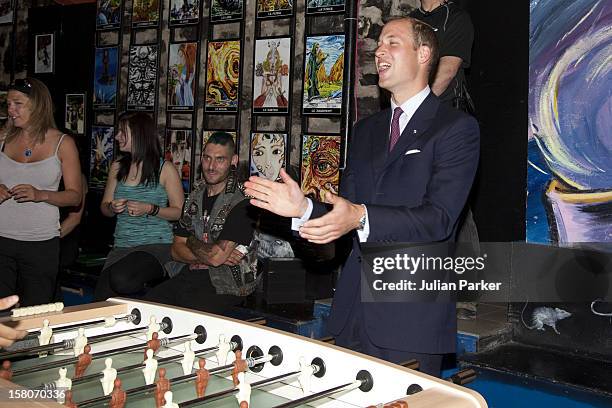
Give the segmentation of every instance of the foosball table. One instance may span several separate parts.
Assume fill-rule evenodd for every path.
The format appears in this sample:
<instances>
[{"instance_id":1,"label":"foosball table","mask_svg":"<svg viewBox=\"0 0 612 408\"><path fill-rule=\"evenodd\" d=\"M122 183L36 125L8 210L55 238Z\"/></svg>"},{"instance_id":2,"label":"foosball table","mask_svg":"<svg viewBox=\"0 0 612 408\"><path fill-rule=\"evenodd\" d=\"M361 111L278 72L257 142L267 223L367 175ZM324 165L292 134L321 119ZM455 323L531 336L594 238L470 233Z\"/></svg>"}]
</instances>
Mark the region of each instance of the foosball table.
<instances>
[{"instance_id":1,"label":"foosball table","mask_svg":"<svg viewBox=\"0 0 612 408\"><path fill-rule=\"evenodd\" d=\"M336 407L439 407L450 408L487 407L485 400L475 391L422 373L332 345L255 324L186 309L126 299L110 299L109 301L64 308L32 309L36 314L18 311L2 323L29 331L27 337L0 353L0 407L143 407L238 407L243 408Z\"/></svg>"}]
</instances>

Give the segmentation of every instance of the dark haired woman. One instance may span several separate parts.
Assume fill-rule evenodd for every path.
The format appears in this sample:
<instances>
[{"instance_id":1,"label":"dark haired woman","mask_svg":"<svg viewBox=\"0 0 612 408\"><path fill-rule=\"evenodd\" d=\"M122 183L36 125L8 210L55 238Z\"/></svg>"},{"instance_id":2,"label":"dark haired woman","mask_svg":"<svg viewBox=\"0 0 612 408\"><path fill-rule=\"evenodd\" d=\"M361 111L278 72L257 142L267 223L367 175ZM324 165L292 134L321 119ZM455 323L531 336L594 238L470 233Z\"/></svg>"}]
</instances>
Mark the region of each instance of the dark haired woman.
<instances>
[{"instance_id":1,"label":"dark haired woman","mask_svg":"<svg viewBox=\"0 0 612 408\"><path fill-rule=\"evenodd\" d=\"M53 103L48 89L41 81L31 78L17 79L9 88L7 98L9 119L0 137L0 298L18 293L22 306L26 306L52 302L59 263L59 242L60 228L58 207L78 206L82 196L80 163L77 149L73 140L57 130L53 115ZM62 191L57 191L62 176L66 188Z\"/></svg>"},{"instance_id":2,"label":"dark haired woman","mask_svg":"<svg viewBox=\"0 0 612 408\"><path fill-rule=\"evenodd\" d=\"M111 167L101 205L101 211L107 217L117 217L114 238L114 247L109 254L95 290L95 300L102 300L114 296L132 296L142 293L147 283L163 278L161 272L165 263L171 260L170 248L173 238L171 222L180 219L184 196L179 176L172 163L163 160L155 124L150 116L144 113L129 113L121 116L118 123L118 131L115 137L122 155Z\"/></svg>"}]
</instances>

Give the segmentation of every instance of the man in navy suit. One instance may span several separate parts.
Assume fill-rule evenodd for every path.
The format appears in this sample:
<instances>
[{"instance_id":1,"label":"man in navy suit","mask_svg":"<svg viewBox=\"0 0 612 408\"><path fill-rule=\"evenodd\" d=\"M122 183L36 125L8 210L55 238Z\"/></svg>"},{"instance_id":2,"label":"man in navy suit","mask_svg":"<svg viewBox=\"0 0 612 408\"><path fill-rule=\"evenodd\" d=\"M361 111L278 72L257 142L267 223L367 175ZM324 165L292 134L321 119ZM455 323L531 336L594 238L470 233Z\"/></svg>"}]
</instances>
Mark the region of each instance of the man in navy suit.
<instances>
[{"instance_id":1,"label":"man in navy suit","mask_svg":"<svg viewBox=\"0 0 612 408\"><path fill-rule=\"evenodd\" d=\"M454 303L424 303L362 302L360 291L361 242L437 242L454 240L459 216L464 206L474 178L479 156L479 131L477 123L472 117L441 104L428 85L428 79L437 59L437 46L435 34L429 26L411 17L389 21L381 31L375 56L379 79L379 86L391 92L391 108L370 116L355 125L339 196L327 192L325 199L332 208L305 198L297 183L282 172L283 184L253 177L245 185L252 204L280 215L294 218L294 229L299 229L301 237L320 244L330 242L348 233L353 235L353 249L343 268L337 287L327 329L336 336L336 344L394 362L400 362L416 358L425 372L439 376L443 354L455 352L456 324Z\"/></svg>"}]
</instances>

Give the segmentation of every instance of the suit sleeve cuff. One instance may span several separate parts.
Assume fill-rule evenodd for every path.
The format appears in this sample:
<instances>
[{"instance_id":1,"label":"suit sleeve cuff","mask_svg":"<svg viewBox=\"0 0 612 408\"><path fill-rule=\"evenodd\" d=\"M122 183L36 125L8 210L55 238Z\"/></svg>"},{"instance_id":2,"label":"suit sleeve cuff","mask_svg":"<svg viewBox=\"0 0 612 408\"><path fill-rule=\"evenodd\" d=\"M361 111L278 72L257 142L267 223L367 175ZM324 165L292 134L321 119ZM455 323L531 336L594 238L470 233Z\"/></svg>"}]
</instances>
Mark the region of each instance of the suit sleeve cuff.
<instances>
[{"instance_id":1,"label":"suit sleeve cuff","mask_svg":"<svg viewBox=\"0 0 612 408\"><path fill-rule=\"evenodd\" d=\"M308 203L308 206L304 214L299 218L292 218L292 230L297 231L299 231L299 229L304 223L310 219L313 209L313 203L311 199L310 198L306 198Z\"/></svg>"}]
</instances>

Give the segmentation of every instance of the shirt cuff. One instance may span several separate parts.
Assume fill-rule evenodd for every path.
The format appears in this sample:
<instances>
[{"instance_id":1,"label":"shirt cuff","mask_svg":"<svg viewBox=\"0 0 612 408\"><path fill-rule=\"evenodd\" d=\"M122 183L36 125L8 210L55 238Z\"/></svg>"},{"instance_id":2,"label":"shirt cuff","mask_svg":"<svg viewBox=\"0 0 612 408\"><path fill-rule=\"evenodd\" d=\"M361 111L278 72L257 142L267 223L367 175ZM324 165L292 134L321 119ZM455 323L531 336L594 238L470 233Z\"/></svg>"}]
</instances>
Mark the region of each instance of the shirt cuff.
<instances>
[{"instance_id":1,"label":"shirt cuff","mask_svg":"<svg viewBox=\"0 0 612 408\"><path fill-rule=\"evenodd\" d=\"M365 222L363 230L357 230L358 238L359 238L359 242L364 243L362 242L367 242L368 237L370 232L369 221L367 206L363 205L363 206L365 210Z\"/></svg>"},{"instance_id":2,"label":"shirt cuff","mask_svg":"<svg viewBox=\"0 0 612 408\"><path fill-rule=\"evenodd\" d=\"M292 218L292 230L297 231L299 231L299 229L305 222L309 220L312 214L313 208L313 204L311 199L310 198L306 198L307 200L308 206L304 214L299 218Z\"/></svg>"}]
</instances>

